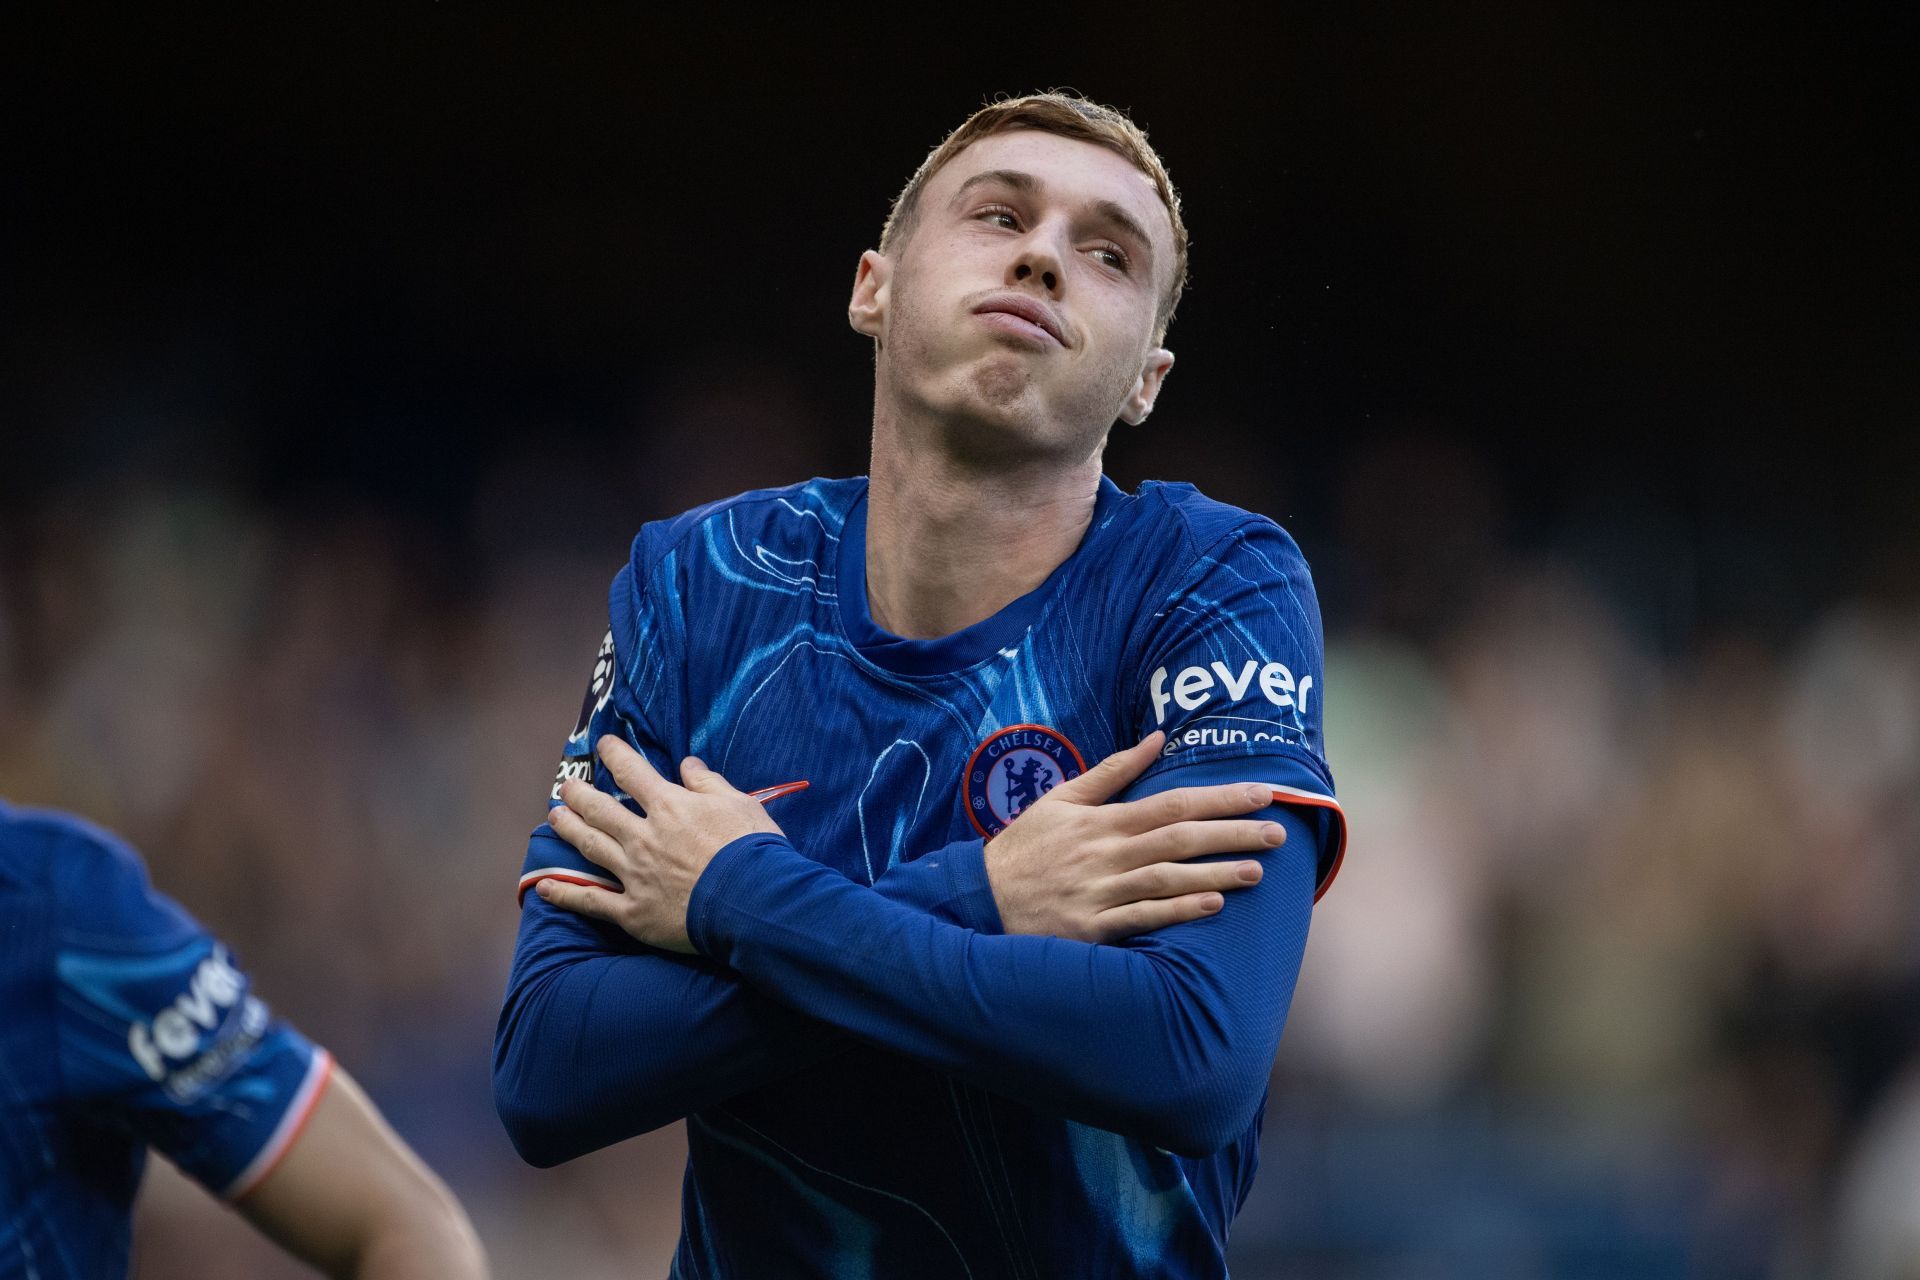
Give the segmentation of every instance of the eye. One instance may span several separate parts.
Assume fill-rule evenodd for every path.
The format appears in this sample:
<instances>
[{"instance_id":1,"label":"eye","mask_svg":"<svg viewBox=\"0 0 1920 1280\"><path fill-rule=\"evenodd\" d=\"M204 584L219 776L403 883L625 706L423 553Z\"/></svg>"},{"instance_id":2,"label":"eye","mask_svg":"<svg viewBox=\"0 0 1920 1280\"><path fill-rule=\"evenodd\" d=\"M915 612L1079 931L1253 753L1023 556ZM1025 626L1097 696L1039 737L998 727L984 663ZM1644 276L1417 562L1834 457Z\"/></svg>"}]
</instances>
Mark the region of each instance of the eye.
<instances>
[{"instance_id":1,"label":"eye","mask_svg":"<svg viewBox=\"0 0 1920 1280\"><path fill-rule=\"evenodd\" d=\"M1125 274L1131 270L1131 262L1126 253L1118 246L1108 242L1094 247L1088 251L1098 260L1111 269Z\"/></svg>"},{"instance_id":2,"label":"eye","mask_svg":"<svg viewBox=\"0 0 1920 1280\"><path fill-rule=\"evenodd\" d=\"M1009 207L1002 205L985 206L975 214L976 220L987 221L1011 230L1018 230L1019 222L1017 213Z\"/></svg>"}]
</instances>

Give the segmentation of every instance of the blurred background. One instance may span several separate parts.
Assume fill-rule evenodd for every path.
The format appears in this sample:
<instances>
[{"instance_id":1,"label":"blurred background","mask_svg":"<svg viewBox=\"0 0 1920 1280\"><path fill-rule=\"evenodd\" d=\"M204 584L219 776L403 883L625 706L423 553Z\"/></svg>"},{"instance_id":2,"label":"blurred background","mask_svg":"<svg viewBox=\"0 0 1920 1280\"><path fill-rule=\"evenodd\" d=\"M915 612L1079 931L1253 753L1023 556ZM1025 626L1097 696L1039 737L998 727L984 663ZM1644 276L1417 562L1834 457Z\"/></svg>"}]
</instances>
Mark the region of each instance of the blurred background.
<instances>
[{"instance_id":1,"label":"blurred background","mask_svg":"<svg viewBox=\"0 0 1920 1280\"><path fill-rule=\"evenodd\" d=\"M672 1129L545 1173L520 1166L492 1112L487 1063L515 922L511 887L604 625L604 588L639 523L747 487L863 468L870 351L843 323L854 265L919 156L989 95L1064 84L1131 109L1167 158L1193 227L1193 284L1170 336L1180 363L1150 427L1116 434L1108 463L1117 479L1175 478L1283 521L1314 564L1328 633L1328 738L1354 848L1318 915L1266 1117L1263 1172L1234 1232L1238 1277L1920 1277L1920 320L1914 250L1915 10L1469 5L1441 18L1357 7L1334 19L1154 7L586 17L448 3L391 5L377 18L8 13L0 49L6 180L0 197L0 796L79 810L132 839L163 886L233 945L274 1007L335 1051L468 1205L503 1276L662 1276L675 1238L682 1137ZM158 1163L141 1205L138 1275L156 1280L300 1274Z\"/></svg>"}]
</instances>

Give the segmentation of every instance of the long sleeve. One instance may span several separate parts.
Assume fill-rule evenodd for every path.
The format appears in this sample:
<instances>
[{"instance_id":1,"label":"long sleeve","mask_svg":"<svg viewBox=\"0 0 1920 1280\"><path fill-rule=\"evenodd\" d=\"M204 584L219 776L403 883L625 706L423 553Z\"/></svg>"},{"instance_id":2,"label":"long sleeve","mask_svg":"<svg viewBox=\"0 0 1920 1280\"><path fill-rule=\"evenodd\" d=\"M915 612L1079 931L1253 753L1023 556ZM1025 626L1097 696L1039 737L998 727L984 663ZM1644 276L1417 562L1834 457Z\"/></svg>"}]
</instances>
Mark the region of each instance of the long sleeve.
<instances>
[{"instance_id":1,"label":"long sleeve","mask_svg":"<svg viewBox=\"0 0 1920 1280\"><path fill-rule=\"evenodd\" d=\"M494 1045L495 1105L517 1150L532 1164L549 1166L679 1119L723 1099L802 1069L846 1046L842 1034L757 993L710 960L647 949L618 929L553 907L528 890L539 879L551 876L617 890L619 884L542 824L531 835L519 882L523 913ZM564 779L581 779L617 796L618 788L595 761L592 744L603 734L616 733L669 773L675 753L662 744L685 741L671 698L660 693L661 673L674 667L674 635L624 569L610 588L610 628L595 655L578 719L567 739L548 803L557 803ZM889 868L871 891L913 913L931 913L973 930L1000 931L978 840L960 842Z\"/></svg>"},{"instance_id":2,"label":"long sleeve","mask_svg":"<svg viewBox=\"0 0 1920 1280\"><path fill-rule=\"evenodd\" d=\"M696 948L794 1011L1036 1106L1185 1154L1207 1154L1246 1130L1262 1097L1305 945L1324 824L1314 813L1278 806L1268 814L1286 825L1290 840L1270 858L1261 884L1232 894L1217 915L1111 947L1035 936L989 936L902 906L809 860L777 835L746 836L722 849L694 889L688 929Z\"/></svg>"},{"instance_id":3,"label":"long sleeve","mask_svg":"<svg viewBox=\"0 0 1920 1280\"><path fill-rule=\"evenodd\" d=\"M843 1032L763 995L711 960L648 949L616 928L569 913L528 894L495 1043L494 1082L497 1108L518 1151L531 1163L546 1167L660 1126L739 1093L802 1069L846 1047ZM999 932L979 842L971 839L897 865L861 893L906 913L968 931ZM532 836L529 864L551 865L573 851L544 824Z\"/></svg>"}]
</instances>

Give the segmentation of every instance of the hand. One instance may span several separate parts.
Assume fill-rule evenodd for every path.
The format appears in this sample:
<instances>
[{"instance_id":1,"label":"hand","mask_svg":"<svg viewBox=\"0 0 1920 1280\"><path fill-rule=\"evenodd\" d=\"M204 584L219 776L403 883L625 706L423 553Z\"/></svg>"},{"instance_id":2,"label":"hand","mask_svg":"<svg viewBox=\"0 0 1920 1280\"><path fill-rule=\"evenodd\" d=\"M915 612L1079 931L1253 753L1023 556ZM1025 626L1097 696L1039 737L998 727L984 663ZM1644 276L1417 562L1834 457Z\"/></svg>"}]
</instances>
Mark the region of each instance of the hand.
<instances>
[{"instance_id":1,"label":"hand","mask_svg":"<svg viewBox=\"0 0 1920 1280\"><path fill-rule=\"evenodd\" d=\"M1267 820L1223 820L1262 810L1274 802L1270 786L1241 783L1175 789L1123 804L1104 803L1141 775L1157 756L1164 735L1157 731L1137 745L1111 755L1080 776L1056 786L985 845L985 865L1005 932L1049 935L1093 942L1110 942L1201 918L1221 909L1224 893L1256 884L1263 874L1259 862L1187 862L1203 855L1238 852L1266 852L1285 843L1285 827Z\"/></svg>"},{"instance_id":2,"label":"hand","mask_svg":"<svg viewBox=\"0 0 1920 1280\"><path fill-rule=\"evenodd\" d=\"M758 832L784 834L759 802L733 788L724 777L691 756L681 763L682 787L661 776L641 754L611 734L600 739L597 753L621 789L638 801L647 815L643 818L587 783L571 779L562 787L562 804L549 809L548 819L554 830L588 859L612 873L624 887L622 892L544 880L535 885L537 894L558 907L615 924L640 941L667 950L693 954L686 927L688 905L696 882L719 850L741 836Z\"/></svg>"}]
</instances>

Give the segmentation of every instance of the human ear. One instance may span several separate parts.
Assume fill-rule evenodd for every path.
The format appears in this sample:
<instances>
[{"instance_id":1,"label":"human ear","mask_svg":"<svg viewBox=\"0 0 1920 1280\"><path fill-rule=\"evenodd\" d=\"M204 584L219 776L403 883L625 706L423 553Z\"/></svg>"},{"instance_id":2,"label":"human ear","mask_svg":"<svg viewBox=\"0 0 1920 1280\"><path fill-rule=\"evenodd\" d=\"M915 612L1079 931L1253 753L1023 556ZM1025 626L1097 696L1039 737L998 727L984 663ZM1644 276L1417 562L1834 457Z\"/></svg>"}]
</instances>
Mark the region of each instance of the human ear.
<instances>
[{"instance_id":1,"label":"human ear","mask_svg":"<svg viewBox=\"0 0 1920 1280\"><path fill-rule=\"evenodd\" d=\"M1175 356L1170 350L1155 347L1147 353L1140 374L1122 406L1120 418L1129 425L1138 425L1146 419L1152 410L1166 378L1174 363Z\"/></svg>"},{"instance_id":2,"label":"human ear","mask_svg":"<svg viewBox=\"0 0 1920 1280\"><path fill-rule=\"evenodd\" d=\"M858 264L848 311L849 322L854 331L878 340L884 337L892 266L891 260L874 249L862 253Z\"/></svg>"}]
</instances>

